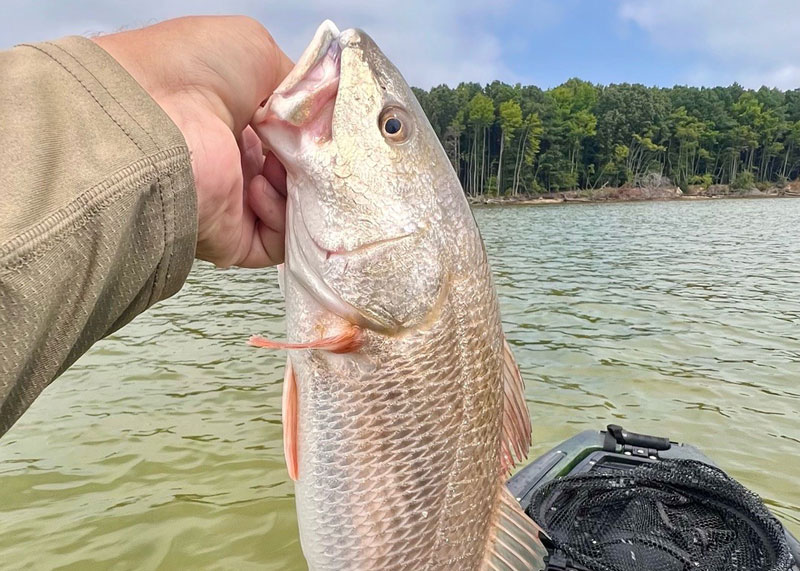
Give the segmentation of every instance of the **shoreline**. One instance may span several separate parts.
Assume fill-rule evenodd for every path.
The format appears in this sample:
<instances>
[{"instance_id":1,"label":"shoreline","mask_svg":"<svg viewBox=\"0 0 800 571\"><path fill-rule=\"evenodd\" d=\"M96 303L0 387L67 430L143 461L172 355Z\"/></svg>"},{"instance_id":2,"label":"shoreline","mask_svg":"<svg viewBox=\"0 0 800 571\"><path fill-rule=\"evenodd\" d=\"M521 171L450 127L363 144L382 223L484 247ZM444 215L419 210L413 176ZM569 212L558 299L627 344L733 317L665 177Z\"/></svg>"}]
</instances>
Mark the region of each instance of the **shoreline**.
<instances>
[{"instance_id":1,"label":"shoreline","mask_svg":"<svg viewBox=\"0 0 800 571\"><path fill-rule=\"evenodd\" d=\"M586 204L632 202L675 201L699 201L728 199L800 198L800 188L769 188L763 191L756 189L741 191L734 191L723 185L716 185L707 189L691 189L686 194L678 188L649 189L645 188L606 188L594 191L576 190L536 195L501 196L468 196L467 199L471 206L514 205Z\"/></svg>"}]
</instances>

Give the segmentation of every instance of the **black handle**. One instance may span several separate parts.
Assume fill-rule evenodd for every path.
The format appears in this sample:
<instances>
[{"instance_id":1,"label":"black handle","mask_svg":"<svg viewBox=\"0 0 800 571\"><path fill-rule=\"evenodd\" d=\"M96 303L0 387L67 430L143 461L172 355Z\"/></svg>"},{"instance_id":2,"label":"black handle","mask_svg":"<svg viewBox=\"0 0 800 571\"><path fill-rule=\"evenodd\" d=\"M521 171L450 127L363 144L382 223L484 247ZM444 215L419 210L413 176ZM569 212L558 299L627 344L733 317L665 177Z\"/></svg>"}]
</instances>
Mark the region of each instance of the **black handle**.
<instances>
[{"instance_id":1,"label":"black handle","mask_svg":"<svg viewBox=\"0 0 800 571\"><path fill-rule=\"evenodd\" d=\"M617 444L624 446L628 445L657 450L670 450L671 444L668 438L635 433L627 431L620 426L611 424L607 426L608 433L613 437Z\"/></svg>"}]
</instances>

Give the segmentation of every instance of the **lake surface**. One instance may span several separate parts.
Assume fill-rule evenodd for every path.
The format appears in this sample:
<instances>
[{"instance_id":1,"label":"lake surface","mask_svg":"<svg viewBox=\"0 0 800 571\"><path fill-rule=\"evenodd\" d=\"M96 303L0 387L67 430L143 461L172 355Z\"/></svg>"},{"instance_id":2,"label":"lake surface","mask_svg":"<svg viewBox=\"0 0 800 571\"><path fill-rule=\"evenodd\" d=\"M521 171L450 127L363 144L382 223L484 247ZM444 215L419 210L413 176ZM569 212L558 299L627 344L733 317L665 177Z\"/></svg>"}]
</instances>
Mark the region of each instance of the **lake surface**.
<instances>
[{"instance_id":1,"label":"lake surface","mask_svg":"<svg viewBox=\"0 0 800 571\"><path fill-rule=\"evenodd\" d=\"M800 199L482 208L476 212L497 277L506 331L523 373L534 430L533 458L579 430L603 428L608 422L697 444L742 483L758 492L796 535L800 528ZM182 291L98 345L50 387L0 443L0 566L4 569L305 569L296 532L293 491L283 463L280 408L284 355L246 346L249 334L283 337L283 310L274 269L220 271L199 263Z\"/></svg>"}]
</instances>

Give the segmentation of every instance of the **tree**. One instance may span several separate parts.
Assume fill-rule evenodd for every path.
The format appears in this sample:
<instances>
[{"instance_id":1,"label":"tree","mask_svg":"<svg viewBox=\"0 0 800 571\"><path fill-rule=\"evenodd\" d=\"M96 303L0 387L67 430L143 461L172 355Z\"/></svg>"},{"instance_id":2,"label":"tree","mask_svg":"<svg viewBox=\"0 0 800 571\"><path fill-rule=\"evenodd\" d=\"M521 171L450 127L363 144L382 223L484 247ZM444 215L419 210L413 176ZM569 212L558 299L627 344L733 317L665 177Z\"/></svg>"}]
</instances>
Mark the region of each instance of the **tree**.
<instances>
[{"instance_id":1,"label":"tree","mask_svg":"<svg viewBox=\"0 0 800 571\"><path fill-rule=\"evenodd\" d=\"M689 114L685 107L680 107L671 114L669 119L677 148L677 155L675 177L676 182L682 186L687 185L691 177L697 173L697 159L708 157L708 151L701 146L701 142L711 134L707 123Z\"/></svg>"},{"instance_id":2,"label":"tree","mask_svg":"<svg viewBox=\"0 0 800 571\"><path fill-rule=\"evenodd\" d=\"M532 167L539 152L541 138L543 131L542 122L537 113L529 113L525 120L515 161L514 178L512 189L512 194L516 196L523 177L523 167ZM535 175L532 180L531 187L536 187Z\"/></svg>"},{"instance_id":3,"label":"tree","mask_svg":"<svg viewBox=\"0 0 800 571\"><path fill-rule=\"evenodd\" d=\"M597 91L592 84L574 78L550 91L549 94L555 105L555 116L551 133L553 149L558 148L567 155L568 175L559 185L574 188L579 184L583 169L578 167L582 162L582 151L584 140L596 134L597 117L591 112L597 101ZM557 162L559 157L554 157Z\"/></svg>"},{"instance_id":4,"label":"tree","mask_svg":"<svg viewBox=\"0 0 800 571\"><path fill-rule=\"evenodd\" d=\"M474 136L472 141L473 151L473 179L472 184L473 194L483 194L486 177L486 165L487 161L486 152L487 135L488 127L494 122L494 107L491 99L482 93L477 93L470 102L469 107L469 122L473 129ZM480 132L481 142L481 153L479 162L477 154L479 146L477 140ZM480 173L477 166L480 162Z\"/></svg>"},{"instance_id":5,"label":"tree","mask_svg":"<svg viewBox=\"0 0 800 571\"><path fill-rule=\"evenodd\" d=\"M747 90L738 84L708 88L680 86L662 88L631 84L596 85L574 78L546 92L533 85L510 85L497 80L485 86L463 82L453 89L443 84L427 91L414 88L414 92L469 195L485 193L488 183L500 193L543 189L556 190L640 183L653 172L683 185L699 180L717 183L752 180L758 182L794 179L800 175L800 89L784 92L774 89Z\"/></svg>"},{"instance_id":6,"label":"tree","mask_svg":"<svg viewBox=\"0 0 800 571\"><path fill-rule=\"evenodd\" d=\"M499 105L500 145L496 180L498 195L503 193L502 181L503 167L503 154L505 146L511 142L512 138L516 135L523 125L523 119L520 105L514 100L507 100Z\"/></svg>"}]
</instances>

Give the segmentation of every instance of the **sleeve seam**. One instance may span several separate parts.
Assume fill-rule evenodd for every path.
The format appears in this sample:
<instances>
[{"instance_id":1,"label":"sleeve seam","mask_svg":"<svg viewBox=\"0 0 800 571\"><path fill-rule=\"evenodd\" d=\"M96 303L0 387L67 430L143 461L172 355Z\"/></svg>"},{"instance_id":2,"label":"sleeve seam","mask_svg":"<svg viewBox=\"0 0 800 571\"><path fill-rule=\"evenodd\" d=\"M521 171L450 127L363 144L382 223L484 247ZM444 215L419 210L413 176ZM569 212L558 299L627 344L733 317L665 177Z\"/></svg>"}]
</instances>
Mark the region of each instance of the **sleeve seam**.
<instances>
[{"instance_id":1,"label":"sleeve seam","mask_svg":"<svg viewBox=\"0 0 800 571\"><path fill-rule=\"evenodd\" d=\"M129 165L94 187L81 194L68 204L24 232L19 234L0 246L0 271L18 269L44 253L85 226L90 220L127 192L137 192L143 183L130 180L152 178L158 187L162 213L162 224L165 224L163 196L156 165L161 166L164 174L172 174L191 167L186 155L187 151L186 147L173 147Z\"/></svg>"},{"instance_id":2,"label":"sleeve seam","mask_svg":"<svg viewBox=\"0 0 800 571\"><path fill-rule=\"evenodd\" d=\"M98 98L92 90L70 68L52 54L36 45L30 44L22 44L22 46L37 50L51 59L73 77L73 78L95 102L112 121L128 138L136 147L141 152L142 156L146 156L145 151L132 135L117 119ZM47 45L53 45L48 43Z\"/></svg>"},{"instance_id":3,"label":"sleeve seam","mask_svg":"<svg viewBox=\"0 0 800 571\"><path fill-rule=\"evenodd\" d=\"M101 86L105 92L119 107L125 114L150 140L154 147L158 147L158 145L153 137L129 111L107 86L88 68L81 61L68 51L58 44L51 42L44 42L44 44L58 50L68 57L79 66ZM87 86L76 77L76 78L85 90L91 94ZM98 103L110 117L110 113L98 100ZM51 57L66 69L66 66L51 55ZM123 132L136 144L131 135L123 130ZM98 45L96 49L103 50ZM137 148L141 149L137 144Z\"/></svg>"},{"instance_id":4,"label":"sleeve seam","mask_svg":"<svg viewBox=\"0 0 800 571\"><path fill-rule=\"evenodd\" d=\"M100 99L86 83L63 61L54 54L36 45L28 44L22 44L23 46L35 49L48 57L73 77L74 79L130 141L134 144L146 161L150 162L156 178L156 184L162 211L162 226L164 250L155 270L156 277L160 275L163 262L168 255L169 242L166 206L161 178L162 174L134 136ZM78 66L96 81L102 89L149 139L157 147L156 143L151 134L147 131L141 125L97 77L76 58L67 51L51 42L45 42L44 44L65 54ZM156 299L160 293L156 291L157 284L163 281L156 278L150 299ZM167 262L167 272L170 266Z\"/></svg>"},{"instance_id":5,"label":"sleeve seam","mask_svg":"<svg viewBox=\"0 0 800 571\"><path fill-rule=\"evenodd\" d=\"M156 183L158 187L159 201L161 205L164 248L163 254L159 260L155 270L156 279L154 280L150 298L147 306L151 306L161 298L161 292L169 281L169 273L175 249L175 244L171 244L168 240L168 232L172 227L172 233L175 234L175 221L173 213L174 211L174 180L170 172L164 172L164 177L158 176ZM168 193L171 213L170 215L171 219L169 225L167 219L167 206L164 200L163 184L166 180L167 181L173 193ZM162 271L163 266L163 279L159 279Z\"/></svg>"},{"instance_id":6,"label":"sleeve seam","mask_svg":"<svg viewBox=\"0 0 800 571\"><path fill-rule=\"evenodd\" d=\"M154 272L156 278L153 282L153 287L148 305L152 305L159 297L158 284L165 282L168 273L164 275L164 280L159 279L163 263L166 261L167 267L166 271L169 271L172 249L169 242L167 216L164 191L162 181L164 176L171 181L169 173L161 173L154 163L157 188L161 207L163 238L164 249ZM119 108L147 137L156 149L158 145L152 135L146 130L98 77L77 58L72 54L60 46L51 42L44 43L50 47L58 50L70 59L94 80ZM111 116L111 112L97 99L87 86L76 77L80 84L93 98L104 111L119 127L144 155L145 154L142 148L134 139L131 133L129 133ZM58 61L55 57L51 55L55 61ZM59 61L61 65L66 68L63 63Z\"/></svg>"}]
</instances>

